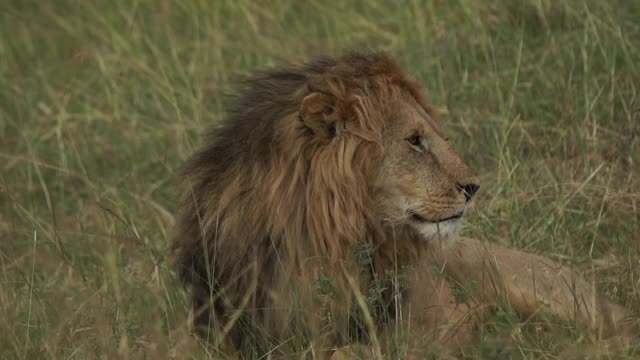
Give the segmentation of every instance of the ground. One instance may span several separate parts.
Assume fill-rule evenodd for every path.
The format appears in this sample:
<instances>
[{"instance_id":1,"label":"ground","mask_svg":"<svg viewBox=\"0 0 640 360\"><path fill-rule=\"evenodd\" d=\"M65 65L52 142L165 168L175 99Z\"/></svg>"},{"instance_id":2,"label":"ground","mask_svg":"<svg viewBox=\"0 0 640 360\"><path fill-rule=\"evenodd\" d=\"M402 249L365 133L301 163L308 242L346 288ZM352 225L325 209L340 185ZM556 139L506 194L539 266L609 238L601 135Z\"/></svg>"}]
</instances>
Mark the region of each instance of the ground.
<instances>
[{"instance_id":1,"label":"ground","mask_svg":"<svg viewBox=\"0 0 640 360\"><path fill-rule=\"evenodd\" d=\"M191 338L187 324L189 303L172 270L169 249L177 196L177 170L202 140L203 131L220 120L230 86L256 68L351 49L386 50L397 56L402 64L425 84L432 102L436 104L456 148L480 176L482 187L463 234L552 257L587 273L610 297L640 313L640 60L640 2L620 0L551 1L545 0L336 2L277 0L267 2L194 0L190 1L115 0L108 2L3 0L0 6L0 319L0 358L208 358L207 350ZM560 325L517 321L507 308L482 328L481 339L471 358L490 357L498 349L515 358L547 358L582 349L597 351L581 333Z\"/></svg>"}]
</instances>

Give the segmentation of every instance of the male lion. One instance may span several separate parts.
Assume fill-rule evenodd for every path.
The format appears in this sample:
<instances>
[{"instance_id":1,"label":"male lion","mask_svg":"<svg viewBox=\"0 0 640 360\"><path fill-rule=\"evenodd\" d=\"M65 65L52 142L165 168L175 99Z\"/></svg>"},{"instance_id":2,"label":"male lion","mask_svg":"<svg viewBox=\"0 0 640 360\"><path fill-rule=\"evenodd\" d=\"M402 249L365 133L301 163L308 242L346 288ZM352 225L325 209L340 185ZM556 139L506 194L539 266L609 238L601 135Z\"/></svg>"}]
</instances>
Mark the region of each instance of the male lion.
<instances>
[{"instance_id":1,"label":"male lion","mask_svg":"<svg viewBox=\"0 0 640 360\"><path fill-rule=\"evenodd\" d=\"M399 329L410 335L413 341L452 353L460 353L471 341L475 326L497 306L507 304L525 319L541 311L608 335L625 334L629 326L624 309L599 296L590 284L569 269L544 258L457 236L465 210L480 185L446 139L433 108L428 104L419 87L388 55L375 53L318 59L305 65L264 72L248 82L224 123L214 131L208 145L189 160L185 174L185 193L175 244L179 279L191 288L194 326L199 334L210 338L228 353L250 355L308 353L320 358L329 356L333 348L355 342L369 342L379 351ZM457 304L450 284L469 285L467 300Z\"/></svg>"}]
</instances>

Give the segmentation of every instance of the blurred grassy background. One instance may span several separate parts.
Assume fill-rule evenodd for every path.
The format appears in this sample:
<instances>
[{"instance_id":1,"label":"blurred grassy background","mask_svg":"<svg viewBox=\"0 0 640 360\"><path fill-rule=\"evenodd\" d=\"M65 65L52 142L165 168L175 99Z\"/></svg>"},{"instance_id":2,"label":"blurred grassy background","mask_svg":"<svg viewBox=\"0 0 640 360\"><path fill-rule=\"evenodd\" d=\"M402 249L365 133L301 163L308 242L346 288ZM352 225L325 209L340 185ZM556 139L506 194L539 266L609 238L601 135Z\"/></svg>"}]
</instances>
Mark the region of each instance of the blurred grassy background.
<instances>
[{"instance_id":1,"label":"blurred grassy background","mask_svg":"<svg viewBox=\"0 0 640 360\"><path fill-rule=\"evenodd\" d=\"M640 209L640 96L640 1L469 0L435 1L271 1L141 0L78 1L3 0L0 4L0 314L0 358L50 359L125 358L207 358L207 351L192 339L187 326L188 302L173 276L168 251L176 201L176 170L201 141L202 132L222 117L222 98L233 83L256 68L352 49L390 50L426 86L463 158L481 175L482 188L476 211L467 218L466 234L553 257L596 276L597 282L610 296L637 312L640 308ZM519 324L505 312L485 326L475 357L481 357L496 339L509 339L508 357L553 358L573 343L590 344L579 332L553 327L541 331L539 324Z\"/></svg>"}]
</instances>

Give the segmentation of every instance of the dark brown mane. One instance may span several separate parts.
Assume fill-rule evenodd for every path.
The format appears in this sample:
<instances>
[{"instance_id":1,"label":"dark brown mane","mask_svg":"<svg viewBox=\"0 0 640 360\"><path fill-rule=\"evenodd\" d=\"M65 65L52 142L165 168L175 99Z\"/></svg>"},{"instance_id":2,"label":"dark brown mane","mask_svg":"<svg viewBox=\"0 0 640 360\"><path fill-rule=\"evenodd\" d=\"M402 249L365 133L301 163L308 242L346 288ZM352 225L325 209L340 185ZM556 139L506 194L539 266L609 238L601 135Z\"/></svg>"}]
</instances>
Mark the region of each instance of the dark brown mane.
<instances>
[{"instance_id":1,"label":"dark brown mane","mask_svg":"<svg viewBox=\"0 0 640 360\"><path fill-rule=\"evenodd\" d=\"M227 332L235 346L241 346L244 337L235 323L249 321L276 337L285 326L301 317L309 324L314 322L306 315L298 316L293 304L300 301L303 315L314 302L315 294L305 294L303 289L319 278L326 277L333 279L337 288L348 288L343 272L356 274L353 250L360 243L380 249L375 272L391 265L399 257L384 248L385 231L371 213L368 179L383 151L380 140L386 121L389 101L409 93L430 115L434 114L423 98L418 87L388 55L376 54L352 54L337 58L322 58L304 65L266 71L246 82L231 107L226 119L212 134L207 145L190 159L184 171L185 189L175 242L178 276L183 283L191 286L196 325L206 329L213 327L218 334ZM340 100L341 106L336 110L343 121L341 131L349 134L331 142L318 140L313 131L301 121L299 111L303 98L313 92L329 94ZM399 249L400 257L418 252L415 248ZM302 295L291 293L293 289L299 290ZM407 247L418 246L408 241Z\"/></svg>"}]
</instances>

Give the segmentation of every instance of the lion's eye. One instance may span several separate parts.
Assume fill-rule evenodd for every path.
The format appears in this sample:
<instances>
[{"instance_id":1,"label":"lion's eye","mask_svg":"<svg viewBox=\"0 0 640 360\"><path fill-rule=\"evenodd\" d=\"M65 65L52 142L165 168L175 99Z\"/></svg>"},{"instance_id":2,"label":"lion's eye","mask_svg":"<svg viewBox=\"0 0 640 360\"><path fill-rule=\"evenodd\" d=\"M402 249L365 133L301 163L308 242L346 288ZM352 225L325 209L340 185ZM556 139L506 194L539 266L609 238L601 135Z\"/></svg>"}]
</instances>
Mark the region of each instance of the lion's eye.
<instances>
[{"instance_id":1,"label":"lion's eye","mask_svg":"<svg viewBox=\"0 0 640 360\"><path fill-rule=\"evenodd\" d=\"M411 146L418 148L422 148L423 144L423 140L421 136L417 134L415 134L408 138L407 139L407 140Z\"/></svg>"}]
</instances>

